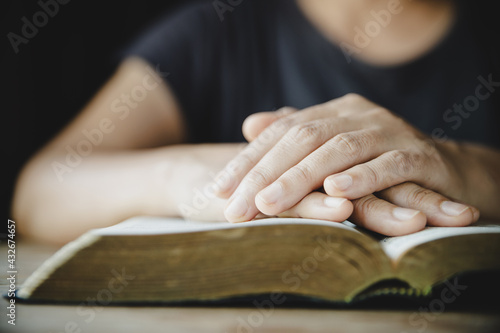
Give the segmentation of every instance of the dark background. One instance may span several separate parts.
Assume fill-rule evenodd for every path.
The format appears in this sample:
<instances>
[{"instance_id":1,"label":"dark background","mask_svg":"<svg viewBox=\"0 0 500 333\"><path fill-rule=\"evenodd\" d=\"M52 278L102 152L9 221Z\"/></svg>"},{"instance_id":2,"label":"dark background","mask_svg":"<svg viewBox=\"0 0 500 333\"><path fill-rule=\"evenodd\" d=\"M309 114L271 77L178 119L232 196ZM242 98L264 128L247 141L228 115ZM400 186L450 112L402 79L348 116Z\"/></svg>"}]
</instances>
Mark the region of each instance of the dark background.
<instances>
[{"instance_id":1,"label":"dark background","mask_svg":"<svg viewBox=\"0 0 500 333\"><path fill-rule=\"evenodd\" d=\"M11 218L10 208L13 189L18 172L29 157L71 120L112 74L117 65L114 56L119 49L124 46L157 19L182 5L193 1L179 0L159 1L149 0L133 1L129 0L115 1L72 0L63 5L59 5L59 12L40 28L37 35L30 39L28 43L19 45L19 53L15 53L7 36L10 31L22 36L23 16L33 23L33 15L42 9L37 0L5 1L0 5L2 34L0 72L2 113L8 116L2 121L4 129L3 165L6 170L6 184L3 188L2 206L7 216ZM0 233L4 233L7 228L1 227ZM45 3L56 0L41 0Z\"/></svg>"}]
</instances>

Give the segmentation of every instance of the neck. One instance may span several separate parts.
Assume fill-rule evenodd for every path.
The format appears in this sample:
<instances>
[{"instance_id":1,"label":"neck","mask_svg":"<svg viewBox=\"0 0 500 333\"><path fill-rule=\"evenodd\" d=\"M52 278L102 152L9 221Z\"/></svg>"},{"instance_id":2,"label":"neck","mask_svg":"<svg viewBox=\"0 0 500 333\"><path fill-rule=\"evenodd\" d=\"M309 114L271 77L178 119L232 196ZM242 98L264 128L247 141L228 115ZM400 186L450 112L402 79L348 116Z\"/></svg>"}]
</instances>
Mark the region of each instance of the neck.
<instances>
[{"instance_id":1,"label":"neck","mask_svg":"<svg viewBox=\"0 0 500 333\"><path fill-rule=\"evenodd\" d=\"M354 56L371 63L383 65L397 64L408 61L426 52L438 43L446 33L454 21L455 13L454 2L450 0L419 0L313 0L297 0L299 6L305 15L319 31L335 44L346 43L354 47L359 51ZM368 28L376 28L372 31L368 42L361 45L356 45L356 36L360 30L364 32Z\"/></svg>"}]
</instances>

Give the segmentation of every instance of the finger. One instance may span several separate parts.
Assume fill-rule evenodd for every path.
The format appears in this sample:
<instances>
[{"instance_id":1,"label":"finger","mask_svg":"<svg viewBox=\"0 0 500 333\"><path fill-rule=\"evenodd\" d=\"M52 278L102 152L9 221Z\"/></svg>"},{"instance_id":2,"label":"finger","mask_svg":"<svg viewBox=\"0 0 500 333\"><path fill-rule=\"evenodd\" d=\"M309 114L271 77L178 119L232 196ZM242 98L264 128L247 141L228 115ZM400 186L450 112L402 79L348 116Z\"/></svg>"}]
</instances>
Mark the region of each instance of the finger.
<instances>
[{"instance_id":1,"label":"finger","mask_svg":"<svg viewBox=\"0 0 500 333\"><path fill-rule=\"evenodd\" d=\"M297 109L290 107L284 107L276 111L270 112L261 112L255 113L247 117L244 122L242 127L242 131L245 138L248 142L250 142L257 138L262 132L266 128L277 120L297 111Z\"/></svg>"},{"instance_id":2,"label":"finger","mask_svg":"<svg viewBox=\"0 0 500 333\"><path fill-rule=\"evenodd\" d=\"M288 210L278 215L281 217L292 217L316 219L326 220L334 222L343 222L350 216L353 210L353 206L351 202L344 198L332 197L320 192L314 191L307 195L298 203Z\"/></svg>"},{"instance_id":3,"label":"finger","mask_svg":"<svg viewBox=\"0 0 500 333\"><path fill-rule=\"evenodd\" d=\"M329 140L302 160L293 160L291 164L286 161L285 167L281 176L273 183L258 193L255 200L257 208L265 214L277 214L290 208L303 198L308 193L321 186L325 178L333 173L341 172L359 163L365 162L381 154L392 147L393 142L387 140L378 130L370 129L366 129L357 131L342 133ZM256 176L253 169L248 176L253 178L243 180L253 183ZM272 167L270 163L257 170L267 170ZM309 140L299 139L305 143ZM345 128L349 125L341 125ZM309 147L304 147L310 151Z\"/></svg>"},{"instance_id":4,"label":"finger","mask_svg":"<svg viewBox=\"0 0 500 333\"><path fill-rule=\"evenodd\" d=\"M421 211L399 207L375 196L371 194L353 201L354 208L353 213L348 220L360 226L381 234L389 236L398 236L413 233L423 229L426 224L426 217Z\"/></svg>"},{"instance_id":5,"label":"finger","mask_svg":"<svg viewBox=\"0 0 500 333\"><path fill-rule=\"evenodd\" d=\"M305 158L309 154L327 141L330 136L340 128L349 128L350 126L343 123L351 121L346 118L339 118L334 121L327 122L318 120L294 127L248 172L229 199L225 215L228 220L232 222L250 220L260 211L268 215L276 215L290 208L300 201L306 195L319 187L324 179L330 173L317 173L310 179L289 177L289 182L277 182L272 186L268 186L281 176L286 174ZM309 160L311 170L315 170L323 166L315 160ZM354 122L351 126L355 126ZM267 187L265 191L261 191Z\"/></svg>"},{"instance_id":6,"label":"finger","mask_svg":"<svg viewBox=\"0 0 500 333\"><path fill-rule=\"evenodd\" d=\"M428 224L433 226L452 227L466 226L471 224L478 220L480 214L478 209L472 206L450 200L444 196L431 190L426 189L414 183L408 182L387 189L379 193L379 197L391 202L396 205L421 211L426 215Z\"/></svg>"},{"instance_id":7,"label":"finger","mask_svg":"<svg viewBox=\"0 0 500 333\"><path fill-rule=\"evenodd\" d=\"M267 127L241 152L219 173L215 180L217 185L216 195L222 198L228 198L232 194L243 178L280 139L293 127L299 124L305 124L311 121L323 119L327 117L332 118L338 118L339 115L355 114L352 120L356 120L357 128L363 128L370 123L370 113L363 114L359 111L373 109L375 116L379 118L389 113L387 112L378 112L382 109L377 107L372 103L358 95L350 94L343 97L323 104L317 105L311 107L280 118ZM344 132L348 129L343 129L338 132Z\"/></svg>"},{"instance_id":8,"label":"finger","mask_svg":"<svg viewBox=\"0 0 500 333\"><path fill-rule=\"evenodd\" d=\"M406 149L408 150L395 150L387 152L372 160L362 164L357 165L343 172L327 177L323 184L326 193L332 196L337 196L355 199L390 187L408 181L417 181L427 187L432 188L438 184L437 173L432 172L436 167L433 159L426 158L425 152L418 150ZM440 176L441 183L443 181L441 173Z\"/></svg>"},{"instance_id":9,"label":"finger","mask_svg":"<svg viewBox=\"0 0 500 333\"><path fill-rule=\"evenodd\" d=\"M225 198L229 198L232 194L243 178L258 162L281 138L288 130L291 124L294 120L288 117L283 117L275 121L261 132L258 137L249 143L247 147L243 150L224 167L218 174L215 179L216 186L215 193L218 197Z\"/></svg>"},{"instance_id":10,"label":"finger","mask_svg":"<svg viewBox=\"0 0 500 333\"><path fill-rule=\"evenodd\" d=\"M249 170L237 188L228 200L228 204L225 210L225 217L231 222L247 221L254 218L259 211L256 205L256 198L257 193L270 184L291 167L301 161L304 157L323 143L327 138L327 133L333 131L326 126L333 126L331 122L326 123L317 121L308 124L295 127L291 130L265 155L261 159L256 166ZM286 208L272 213L262 212L268 215L276 215L291 207L300 200L300 198L292 204L289 204ZM318 187L309 187L308 190L302 189L303 197ZM282 188L278 188L279 195L285 195ZM308 134L309 138L305 137Z\"/></svg>"}]
</instances>

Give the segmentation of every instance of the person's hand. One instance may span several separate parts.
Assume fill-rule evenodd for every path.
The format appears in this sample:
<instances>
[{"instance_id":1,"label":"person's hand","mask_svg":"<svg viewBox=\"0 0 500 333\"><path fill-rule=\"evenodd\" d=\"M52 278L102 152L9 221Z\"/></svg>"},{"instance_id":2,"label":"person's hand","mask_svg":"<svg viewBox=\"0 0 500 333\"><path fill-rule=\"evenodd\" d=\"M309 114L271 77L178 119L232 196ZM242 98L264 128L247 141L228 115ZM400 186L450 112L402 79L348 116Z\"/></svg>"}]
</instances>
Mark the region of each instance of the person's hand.
<instances>
[{"instance_id":1,"label":"person's hand","mask_svg":"<svg viewBox=\"0 0 500 333\"><path fill-rule=\"evenodd\" d=\"M467 202L467 190L461 174L458 148L453 142L435 143L426 136L389 111L357 95L351 94L327 103L296 112L286 110L276 113L262 113L249 117L244 125L244 132L251 143L220 172L217 180L219 197L230 198L224 214L229 221L236 222L252 220L259 212L270 215L278 215L285 211L322 187L330 197L351 199L354 205L354 212L349 219L357 224L387 235L402 235L422 229L427 224L439 226L464 226L476 221L480 212L474 207L459 202Z\"/></svg>"},{"instance_id":2,"label":"person's hand","mask_svg":"<svg viewBox=\"0 0 500 333\"><path fill-rule=\"evenodd\" d=\"M202 145L181 145L170 150L170 159L177 161L174 166L169 166L165 172L169 173L169 179L167 192L168 196L167 202L175 203L177 210L177 215L186 219L202 221L225 221L224 210L228 200L218 198L215 193L215 173L220 170L223 166L245 148L247 144L206 144ZM345 220L352 212L353 206L349 200L342 198L334 198L322 193L315 192L307 195L301 200L287 209L280 212L279 216L286 217L297 217L327 219L333 218L339 221ZM270 217L260 213L258 217Z\"/></svg>"}]
</instances>

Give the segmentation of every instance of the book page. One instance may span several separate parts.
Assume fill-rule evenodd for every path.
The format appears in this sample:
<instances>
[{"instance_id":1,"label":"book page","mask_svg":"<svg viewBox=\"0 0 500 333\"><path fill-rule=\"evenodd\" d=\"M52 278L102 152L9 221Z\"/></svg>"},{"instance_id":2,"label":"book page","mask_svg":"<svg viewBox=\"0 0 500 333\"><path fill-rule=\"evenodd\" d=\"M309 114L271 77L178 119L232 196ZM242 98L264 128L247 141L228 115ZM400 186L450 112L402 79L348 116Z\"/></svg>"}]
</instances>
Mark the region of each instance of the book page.
<instances>
[{"instance_id":1,"label":"book page","mask_svg":"<svg viewBox=\"0 0 500 333\"><path fill-rule=\"evenodd\" d=\"M402 256L408 250L418 245L438 239L443 238L461 235L488 233L500 233L500 224L483 221L467 227L427 227L422 231L408 235L393 237L387 237L381 240L380 243L383 249L392 260L396 260Z\"/></svg>"},{"instance_id":2,"label":"book page","mask_svg":"<svg viewBox=\"0 0 500 333\"><path fill-rule=\"evenodd\" d=\"M235 229L267 225L287 225L298 224L324 226L351 230L354 232L359 232L352 227L348 222L344 223L340 223L327 221L299 218L264 218L242 223L230 223L225 221L217 222L208 222L187 220L179 218L169 218L145 216L138 216L125 221L110 227L91 230L90 233L101 235L154 235L176 233L180 233L204 231L230 229Z\"/></svg>"}]
</instances>

